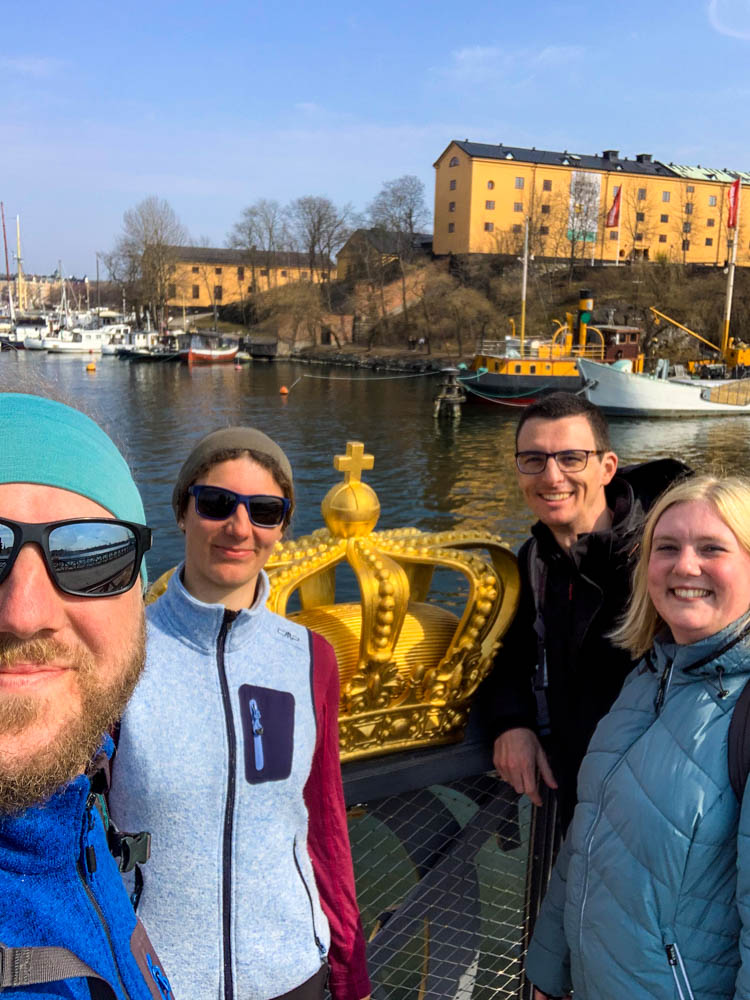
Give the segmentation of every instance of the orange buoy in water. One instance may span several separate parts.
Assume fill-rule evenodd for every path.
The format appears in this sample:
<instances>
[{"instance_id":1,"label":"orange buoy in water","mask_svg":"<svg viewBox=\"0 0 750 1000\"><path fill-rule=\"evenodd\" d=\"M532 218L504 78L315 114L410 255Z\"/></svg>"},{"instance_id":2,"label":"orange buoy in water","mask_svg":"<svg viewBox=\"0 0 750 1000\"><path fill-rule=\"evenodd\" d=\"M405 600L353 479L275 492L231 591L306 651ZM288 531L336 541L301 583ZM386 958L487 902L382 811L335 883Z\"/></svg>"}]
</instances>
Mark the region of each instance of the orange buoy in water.
<instances>
[{"instance_id":1,"label":"orange buoy in water","mask_svg":"<svg viewBox=\"0 0 750 1000\"><path fill-rule=\"evenodd\" d=\"M279 391L281 395L287 395L289 394L289 390L286 386L282 386Z\"/></svg>"},{"instance_id":2,"label":"orange buoy in water","mask_svg":"<svg viewBox=\"0 0 750 1000\"><path fill-rule=\"evenodd\" d=\"M234 369L236 371L240 371L242 370L242 366L238 361L236 364L235 362Z\"/></svg>"},{"instance_id":3,"label":"orange buoy in water","mask_svg":"<svg viewBox=\"0 0 750 1000\"><path fill-rule=\"evenodd\" d=\"M96 372L96 365L94 361L87 363L85 371L89 372Z\"/></svg>"}]
</instances>

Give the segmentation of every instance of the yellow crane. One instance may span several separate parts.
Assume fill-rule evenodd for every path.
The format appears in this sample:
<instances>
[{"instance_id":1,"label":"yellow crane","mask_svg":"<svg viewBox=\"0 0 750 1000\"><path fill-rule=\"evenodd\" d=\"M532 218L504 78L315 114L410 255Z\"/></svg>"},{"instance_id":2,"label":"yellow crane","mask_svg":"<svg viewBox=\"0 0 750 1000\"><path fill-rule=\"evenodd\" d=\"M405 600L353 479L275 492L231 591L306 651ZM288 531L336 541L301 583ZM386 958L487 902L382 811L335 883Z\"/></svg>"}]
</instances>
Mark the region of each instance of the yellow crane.
<instances>
[{"instance_id":1,"label":"yellow crane","mask_svg":"<svg viewBox=\"0 0 750 1000\"><path fill-rule=\"evenodd\" d=\"M735 367L739 365L750 366L750 348L742 343L737 344L733 338L728 338L723 348L708 340L699 334L654 307L649 308L654 317L655 322L658 326L662 320L675 327L685 332L719 354L723 363L730 367ZM698 361L688 363L688 369L692 372L698 371L702 365L711 364L711 361Z\"/></svg>"}]
</instances>

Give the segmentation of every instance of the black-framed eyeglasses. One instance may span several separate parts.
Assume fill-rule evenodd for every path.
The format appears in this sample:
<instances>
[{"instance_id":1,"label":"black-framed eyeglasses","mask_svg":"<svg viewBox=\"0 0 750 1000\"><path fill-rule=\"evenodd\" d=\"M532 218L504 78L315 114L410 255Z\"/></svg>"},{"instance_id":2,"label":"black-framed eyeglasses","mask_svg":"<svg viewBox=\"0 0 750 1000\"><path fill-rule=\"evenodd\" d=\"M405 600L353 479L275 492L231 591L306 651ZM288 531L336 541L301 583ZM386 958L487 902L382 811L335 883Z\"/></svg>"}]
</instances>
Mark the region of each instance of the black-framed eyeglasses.
<instances>
[{"instance_id":1,"label":"black-framed eyeglasses","mask_svg":"<svg viewBox=\"0 0 750 1000\"><path fill-rule=\"evenodd\" d=\"M244 495L228 489L209 485L191 485L187 491L195 498L195 511L202 518L212 520L226 520L234 514L239 503L245 507L252 524L258 527L275 527L282 524L291 506L291 502L288 498L270 495Z\"/></svg>"},{"instance_id":2,"label":"black-framed eyeglasses","mask_svg":"<svg viewBox=\"0 0 750 1000\"><path fill-rule=\"evenodd\" d=\"M10 575L21 548L28 543L36 543L41 548L48 573L59 590L71 596L98 597L116 596L130 590L138 577L143 556L151 548L152 532L147 526L133 522L102 518L81 518L42 523L23 523L0 517L0 585Z\"/></svg>"},{"instance_id":3,"label":"black-framed eyeglasses","mask_svg":"<svg viewBox=\"0 0 750 1000\"><path fill-rule=\"evenodd\" d=\"M570 449L551 453L536 451L530 451L516 452L515 459L518 470L523 474L531 475L543 472L550 458L554 459L560 470L564 472L579 472L584 470L588 463L589 456L604 454L604 450Z\"/></svg>"}]
</instances>

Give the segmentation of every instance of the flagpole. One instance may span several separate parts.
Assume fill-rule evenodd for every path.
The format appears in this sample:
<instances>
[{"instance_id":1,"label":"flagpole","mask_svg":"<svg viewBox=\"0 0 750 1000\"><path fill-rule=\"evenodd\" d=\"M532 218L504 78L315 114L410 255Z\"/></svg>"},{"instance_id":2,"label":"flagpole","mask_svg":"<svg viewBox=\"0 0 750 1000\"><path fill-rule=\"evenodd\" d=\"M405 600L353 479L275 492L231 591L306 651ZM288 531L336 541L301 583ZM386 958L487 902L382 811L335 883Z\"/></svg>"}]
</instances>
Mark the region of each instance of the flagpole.
<instances>
[{"instance_id":1,"label":"flagpole","mask_svg":"<svg viewBox=\"0 0 750 1000\"><path fill-rule=\"evenodd\" d=\"M617 228L617 238L616 247L615 266L619 265L620 230L621 214L622 183L616 188L612 205L605 220L605 230L608 228Z\"/></svg>"},{"instance_id":2,"label":"flagpole","mask_svg":"<svg viewBox=\"0 0 750 1000\"><path fill-rule=\"evenodd\" d=\"M737 251L739 239L739 218L741 183L738 178L736 190L736 201L733 214L734 221L732 246L728 269L728 275L721 348L722 357L726 358L729 340L729 332Z\"/></svg>"}]
</instances>

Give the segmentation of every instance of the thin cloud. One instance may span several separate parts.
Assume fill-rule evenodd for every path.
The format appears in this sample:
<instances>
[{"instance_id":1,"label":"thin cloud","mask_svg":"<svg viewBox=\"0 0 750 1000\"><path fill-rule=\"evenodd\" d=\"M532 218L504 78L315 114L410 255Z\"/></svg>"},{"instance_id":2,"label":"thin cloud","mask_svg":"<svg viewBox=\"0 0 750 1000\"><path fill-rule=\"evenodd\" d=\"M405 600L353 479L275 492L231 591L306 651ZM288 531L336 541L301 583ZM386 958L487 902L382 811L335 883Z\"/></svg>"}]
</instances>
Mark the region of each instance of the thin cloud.
<instances>
[{"instance_id":1,"label":"thin cloud","mask_svg":"<svg viewBox=\"0 0 750 1000\"><path fill-rule=\"evenodd\" d=\"M539 73L554 67L569 67L581 62L586 50L581 46L564 46L548 45L537 49L528 47L515 49L497 45L493 46L477 45L463 48L452 53L450 65L445 74L457 83L467 85L487 85L498 84L513 85L527 81Z\"/></svg>"},{"instance_id":2,"label":"thin cloud","mask_svg":"<svg viewBox=\"0 0 750 1000\"><path fill-rule=\"evenodd\" d=\"M8 74L40 79L53 77L64 65L64 61L53 57L20 56L18 57L0 57L0 71Z\"/></svg>"},{"instance_id":3,"label":"thin cloud","mask_svg":"<svg viewBox=\"0 0 750 1000\"><path fill-rule=\"evenodd\" d=\"M742 40L750 40L750 0L709 0L707 7L707 14L710 23L715 30L723 35Z\"/></svg>"}]
</instances>

